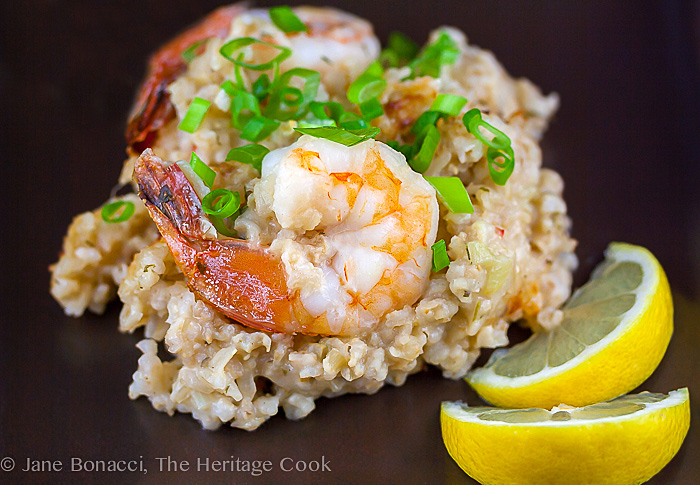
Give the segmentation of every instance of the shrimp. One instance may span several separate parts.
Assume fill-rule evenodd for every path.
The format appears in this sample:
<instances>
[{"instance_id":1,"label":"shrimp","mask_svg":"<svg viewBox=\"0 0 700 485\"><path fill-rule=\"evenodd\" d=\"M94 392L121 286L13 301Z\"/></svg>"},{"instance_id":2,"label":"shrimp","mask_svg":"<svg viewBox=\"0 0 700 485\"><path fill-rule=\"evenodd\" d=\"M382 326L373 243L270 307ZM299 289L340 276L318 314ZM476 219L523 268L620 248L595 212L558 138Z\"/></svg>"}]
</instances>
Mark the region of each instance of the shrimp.
<instances>
[{"instance_id":1,"label":"shrimp","mask_svg":"<svg viewBox=\"0 0 700 485\"><path fill-rule=\"evenodd\" d=\"M292 50L292 55L282 63L281 68L285 70L295 67L302 67L320 72L324 85L334 94L344 94L349 84L361 74L371 62L378 58L381 47L370 23L358 17L342 11L330 8L306 7L298 7L293 10L307 27L308 31L288 36L289 46Z\"/></svg>"},{"instance_id":2,"label":"shrimp","mask_svg":"<svg viewBox=\"0 0 700 485\"><path fill-rule=\"evenodd\" d=\"M402 155L380 142L369 140L350 148L325 140L303 136L293 145L270 152L263 161L261 177L254 191L255 206L247 209L262 218L267 210L281 230L269 247L238 239L208 239L203 228L207 226L198 196L177 164L165 164L147 149L136 163L134 177L139 186L139 193L194 293L225 315L247 326L273 332L350 336L369 331L389 312L415 303L427 285L431 268L432 246L436 237L439 213L435 191L420 175L412 171Z\"/></svg>"},{"instance_id":3,"label":"shrimp","mask_svg":"<svg viewBox=\"0 0 700 485\"><path fill-rule=\"evenodd\" d=\"M128 120L125 134L128 147L138 154L143 148L151 145L158 130L175 117L175 111L169 100L168 85L176 79L186 70L187 64L182 54L190 46L211 37L224 37L229 33L232 20L246 10L246 3L238 3L215 10L202 20L160 48L149 60L147 76L139 88L137 98Z\"/></svg>"},{"instance_id":4,"label":"shrimp","mask_svg":"<svg viewBox=\"0 0 700 485\"><path fill-rule=\"evenodd\" d=\"M159 129L175 117L175 110L169 99L168 85L174 81L188 68L181 54L191 45L212 37L226 38L231 33L233 19L240 18L242 31L267 42L291 48L293 54L280 65L282 72L298 66L320 72L324 83L332 92L341 92L379 55L380 44L368 22L350 14L330 8L298 7L293 10L307 26L307 32L285 33L271 26L268 10L261 9L248 9L245 2L220 8L158 50L150 59L147 76L141 86L127 125L126 136L128 147L136 154L154 143ZM252 25L253 32L242 25L255 24L254 19L263 20L263 26ZM266 56L265 51L253 55Z\"/></svg>"}]
</instances>

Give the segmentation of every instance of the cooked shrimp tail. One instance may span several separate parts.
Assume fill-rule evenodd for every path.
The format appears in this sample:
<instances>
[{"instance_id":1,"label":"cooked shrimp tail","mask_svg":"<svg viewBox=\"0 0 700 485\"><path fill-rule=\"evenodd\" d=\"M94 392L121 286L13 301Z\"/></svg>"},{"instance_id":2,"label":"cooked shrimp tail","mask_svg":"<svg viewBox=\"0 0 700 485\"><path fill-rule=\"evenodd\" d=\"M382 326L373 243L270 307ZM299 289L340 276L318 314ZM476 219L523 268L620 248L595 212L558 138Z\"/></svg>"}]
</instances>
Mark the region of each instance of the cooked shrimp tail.
<instances>
[{"instance_id":1,"label":"cooked shrimp tail","mask_svg":"<svg viewBox=\"0 0 700 485\"><path fill-rule=\"evenodd\" d=\"M221 7L159 49L149 60L147 75L140 88L131 114L130 114L125 135L128 146L136 153L147 147L152 145L158 130L175 117L175 110L170 102L167 86L185 71L187 64L182 55L187 48L210 37L224 37L228 34L232 20L248 9L247 1L232 5Z\"/></svg>"},{"instance_id":2,"label":"cooked shrimp tail","mask_svg":"<svg viewBox=\"0 0 700 485\"><path fill-rule=\"evenodd\" d=\"M411 170L402 155L373 139L351 147L305 135L291 146L271 152L264 158L261 181L255 189L260 198L271 202L268 208L281 228L306 235L308 244L316 253L315 257L294 248L299 246L290 241L274 246L276 252L247 241L209 237L208 225L197 193L178 164L165 164L147 149L137 161L134 172L141 196L193 292L222 313L248 326L265 330L312 335L356 335L371 330L388 312L413 304L424 290L430 273L431 248L436 236L439 212L434 189L418 174Z\"/></svg>"},{"instance_id":3,"label":"cooked shrimp tail","mask_svg":"<svg viewBox=\"0 0 700 485\"><path fill-rule=\"evenodd\" d=\"M200 201L193 187L177 164L166 165L148 149L140 157L135 165L134 177L138 184L140 196L188 281L188 286L193 293L210 304L223 314L247 326L268 331L285 331L276 322L294 321L283 265L267 249L242 240L232 239L225 240L205 239L201 224L205 218Z\"/></svg>"}]
</instances>

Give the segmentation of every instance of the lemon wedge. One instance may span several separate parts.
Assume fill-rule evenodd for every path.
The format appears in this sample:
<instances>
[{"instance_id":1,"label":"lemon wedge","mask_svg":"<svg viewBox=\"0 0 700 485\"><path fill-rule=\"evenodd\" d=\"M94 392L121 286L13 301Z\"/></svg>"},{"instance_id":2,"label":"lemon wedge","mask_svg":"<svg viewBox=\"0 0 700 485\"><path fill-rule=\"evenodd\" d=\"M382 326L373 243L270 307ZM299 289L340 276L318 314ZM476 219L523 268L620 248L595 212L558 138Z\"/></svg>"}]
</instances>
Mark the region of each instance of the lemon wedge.
<instances>
[{"instance_id":1,"label":"lemon wedge","mask_svg":"<svg viewBox=\"0 0 700 485\"><path fill-rule=\"evenodd\" d=\"M484 400L493 405L514 408L550 408L562 403L574 406L583 406L607 400L627 393L642 383L658 366L669 343L673 329L673 306L668 281L660 264L650 252L642 247L613 242L606 250L605 259L594 271L590 280L573 294L563 308L563 320L559 326L550 331L534 333L529 339L506 350L494 352L485 366L470 373L466 379Z\"/></svg>"},{"instance_id":2,"label":"lemon wedge","mask_svg":"<svg viewBox=\"0 0 700 485\"><path fill-rule=\"evenodd\" d=\"M578 484L604 483L625 484L642 483L660 471L678 451L688 431L690 419L689 395L686 387L666 395L646 393L624 396L611 401L580 408L561 407L550 410L541 409L507 410L489 407L469 407L459 402L442 402L441 423L443 440L450 455L468 475L484 484Z\"/></svg>"}]
</instances>

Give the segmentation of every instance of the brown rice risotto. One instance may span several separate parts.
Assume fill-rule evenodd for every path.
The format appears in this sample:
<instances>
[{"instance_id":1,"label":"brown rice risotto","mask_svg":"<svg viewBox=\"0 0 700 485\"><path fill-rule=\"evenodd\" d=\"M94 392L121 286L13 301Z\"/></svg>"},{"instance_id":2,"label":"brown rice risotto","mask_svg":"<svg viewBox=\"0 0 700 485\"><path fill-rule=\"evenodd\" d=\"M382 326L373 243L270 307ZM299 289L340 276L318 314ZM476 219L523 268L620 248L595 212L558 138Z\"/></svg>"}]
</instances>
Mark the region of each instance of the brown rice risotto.
<instances>
[{"instance_id":1,"label":"brown rice risotto","mask_svg":"<svg viewBox=\"0 0 700 485\"><path fill-rule=\"evenodd\" d=\"M153 220L138 194L109 199L133 203L135 211L127 221L105 222L99 209L76 216L68 230L60 259L52 268L51 293L69 316L81 316L86 309L99 314L116 294L121 299L120 331L132 333L143 326L142 353L128 393L132 400L144 395L159 411L191 413L208 430L224 424L253 431L282 407L288 419L302 419L314 409L316 399L349 393L374 393L386 384L399 385L427 364L439 367L446 378L462 378L478 357L480 349L506 346L508 325L520 319L535 330L557 326L561 317L558 308L570 295L571 273L576 265L561 178L555 171L541 168L540 139L559 103L555 94L545 96L528 80L511 78L491 53L469 44L463 32L446 26L435 30L417 58L427 59L442 43L453 55L441 58L434 72L421 71L418 63L381 55L383 90L375 95L383 112L369 124L382 130L376 136L351 147L294 131L314 123L310 111L291 119L276 119L280 127L256 142L270 150L259 169L255 165L226 160L231 149L252 143L231 122L235 95L221 87L227 80L251 92L264 71L272 78L299 67L320 73L320 82L314 98L317 103L338 102L347 113L361 114L348 89L380 56L380 46L368 22L334 9L294 8L306 31L287 31L265 11L233 6L226 15L213 15L181 37L216 21L216 31L202 34L206 41L195 45L191 37L164 47L180 56L186 47L191 57L166 84L165 114L129 138L130 148L119 182L130 183L143 148L151 147L154 163L168 167L169 161L190 160L193 151L217 174L212 187L204 188L183 168L198 195L220 188L241 194L244 207L229 227L241 239L268 250L285 270L287 287L311 314L311 299L329 287L328 274L338 282L323 304L324 331L289 330L294 314L270 331L237 323L193 288ZM350 320L350 304L343 303L351 284L333 271L338 257L361 268L363 253L351 244L358 239L335 239L323 212L330 202L323 202L312 184L283 169L297 150L309 150L328 163L329 158L368 160L371 153L386 164L389 179L397 179L406 218L422 219L422 244L413 254L407 293L396 290L398 283L390 280L391 307L372 308ZM442 116L433 122L440 141L424 176L411 170L404 156L384 143L418 144L413 126L442 93L468 99L457 116ZM514 158L514 170L504 185L495 184L489 169L489 147L469 130L461 116L477 107L484 121L508 137ZM253 38L291 50L289 56L277 63L279 72L241 68L221 53L223 47L240 38ZM474 213L453 213L423 177L458 177L467 189ZM211 103L197 130L179 130L196 97ZM239 59L256 66L270 61L270 47L256 43L242 46ZM438 271L430 271L431 244L444 239L450 266ZM423 215L403 201L405 192L415 189L415 196L431 200ZM210 225L202 237L205 242L228 239ZM366 182L379 171L348 170ZM171 359L160 360L158 348L167 350ZM272 101L260 96L260 106Z\"/></svg>"}]
</instances>

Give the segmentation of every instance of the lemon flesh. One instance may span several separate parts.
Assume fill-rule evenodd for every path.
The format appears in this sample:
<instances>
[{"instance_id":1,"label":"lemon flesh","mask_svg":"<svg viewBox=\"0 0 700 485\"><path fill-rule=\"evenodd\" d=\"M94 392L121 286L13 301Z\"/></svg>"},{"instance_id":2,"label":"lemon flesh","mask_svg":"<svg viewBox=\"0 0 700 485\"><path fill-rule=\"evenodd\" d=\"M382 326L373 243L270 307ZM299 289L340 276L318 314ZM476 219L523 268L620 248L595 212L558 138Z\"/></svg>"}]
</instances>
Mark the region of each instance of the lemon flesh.
<instances>
[{"instance_id":1,"label":"lemon flesh","mask_svg":"<svg viewBox=\"0 0 700 485\"><path fill-rule=\"evenodd\" d=\"M450 455L468 475L483 484L635 484L644 482L660 471L678 451L688 431L690 419L689 395L686 387L666 395L646 393L624 396L614 400L581 408L568 408L509 410L487 407L469 407L459 402L442 402L441 423L443 440Z\"/></svg>"},{"instance_id":2,"label":"lemon flesh","mask_svg":"<svg viewBox=\"0 0 700 485\"><path fill-rule=\"evenodd\" d=\"M606 251L606 260L595 269L589 282L576 291L563 308L563 320L559 326L550 331L536 333L527 340L506 351L496 351L484 367L470 373L466 379L484 400L497 406L516 408L550 408L562 403L574 406L583 406L617 397L637 387L656 369L664 354L673 332L673 307L669 285L661 265L649 251L641 247L613 242Z\"/></svg>"}]
</instances>

